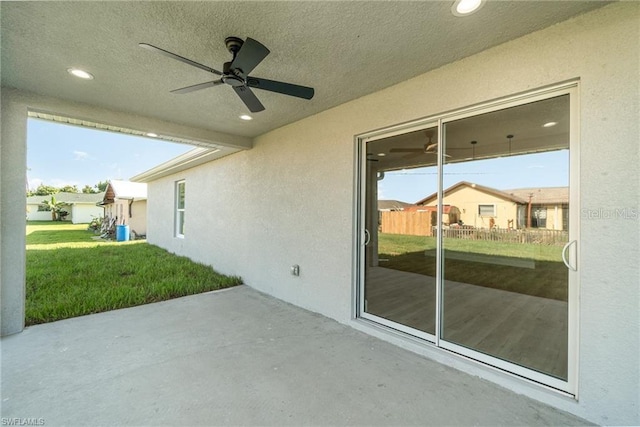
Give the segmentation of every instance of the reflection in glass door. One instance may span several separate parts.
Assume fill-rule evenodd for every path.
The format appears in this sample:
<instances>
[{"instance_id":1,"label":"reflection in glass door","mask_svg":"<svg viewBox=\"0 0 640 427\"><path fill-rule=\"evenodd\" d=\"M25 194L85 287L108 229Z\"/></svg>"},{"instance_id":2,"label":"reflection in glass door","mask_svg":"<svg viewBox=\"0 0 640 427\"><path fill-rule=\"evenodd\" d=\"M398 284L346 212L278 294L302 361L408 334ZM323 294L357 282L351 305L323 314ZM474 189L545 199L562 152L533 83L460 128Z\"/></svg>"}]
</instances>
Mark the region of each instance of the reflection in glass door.
<instances>
[{"instance_id":1,"label":"reflection in glass door","mask_svg":"<svg viewBox=\"0 0 640 427\"><path fill-rule=\"evenodd\" d=\"M574 85L568 84L560 89L433 119L363 139L361 178L362 243L358 316L428 340L438 346L565 391L574 392L577 325L576 273L577 247L575 239L577 230L571 208L576 203L571 176L576 177L577 158L571 155L571 141L577 131L577 124L571 121L571 111L576 109Z\"/></svg>"},{"instance_id":2,"label":"reflection in glass door","mask_svg":"<svg viewBox=\"0 0 640 427\"><path fill-rule=\"evenodd\" d=\"M568 271L562 259L563 248L568 242L569 163L569 94L558 97L448 122L443 126L447 150L459 149L453 157L446 157L443 172L443 206L454 206L460 214L456 222L448 221L443 224L443 317L441 339L563 380L567 380L568 300Z\"/></svg>"},{"instance_id":3,"label":"reflection in glass door","mask_svg":"<svg viewBox=\"0 0 640 427\"><path fill-rule=\"evenodd\" d=\"M434 336L436 328L436 246L435 229L437 214L437 208L416 205L415 201L424 196L425 192L435 192L437 180L437 127L428 127L398 135L366 143L367 163L366 218L367 242L365 254L366 265L364 290L365 312L383 321L389 322ZM402 188L406 190L394 193L394 198L387 197L388 188Z\"/></svg>"}]
</instances>

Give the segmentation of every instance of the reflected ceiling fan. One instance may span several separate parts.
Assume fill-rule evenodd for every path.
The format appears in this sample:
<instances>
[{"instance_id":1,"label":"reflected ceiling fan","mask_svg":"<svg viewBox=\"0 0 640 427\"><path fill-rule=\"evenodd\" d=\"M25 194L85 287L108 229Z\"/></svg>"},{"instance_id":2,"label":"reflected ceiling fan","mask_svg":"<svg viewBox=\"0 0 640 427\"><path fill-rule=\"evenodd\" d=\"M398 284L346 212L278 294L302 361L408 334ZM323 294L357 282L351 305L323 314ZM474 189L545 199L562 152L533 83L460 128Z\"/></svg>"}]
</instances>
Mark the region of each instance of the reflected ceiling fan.
<instances>
[{"instance_id":1,"label":"reflected ceiling fan","mask_svg":"<svg viewBox=\"0 0 640 427\"><path fill-rule=\"evenodd\" d=\"M420 156L426 154L432 154L437 155L438 142L432 142L433 133L428 131L424 133L428 139L427 143L421 148L393 148L388 151L391 153L412 153L406 157L410 158ZM444 156L448 158L453 157L445 153Z\"/></svg>"},{"instance_id":2,"label":"reflected ceiling fan","mask_svg":"<svg viewBox=\"0 0 640 427\"><path fill-rule=\"evenodd\" d=\"M222 72L147 43L139 43L139 46L219 76L220 79L172 90L172 93L182 94L224 84L231 86L250 111L255 112L263 111L265 108L250 88L255 88L305 99L312 99L314 95L314 88L249 76L250 72L271 52L266 47L256 40L249 38L244 41L237 37L227 37L225 41L226 47L233 56L232 61L224 63Z\"/></svg>"}]
</instances>

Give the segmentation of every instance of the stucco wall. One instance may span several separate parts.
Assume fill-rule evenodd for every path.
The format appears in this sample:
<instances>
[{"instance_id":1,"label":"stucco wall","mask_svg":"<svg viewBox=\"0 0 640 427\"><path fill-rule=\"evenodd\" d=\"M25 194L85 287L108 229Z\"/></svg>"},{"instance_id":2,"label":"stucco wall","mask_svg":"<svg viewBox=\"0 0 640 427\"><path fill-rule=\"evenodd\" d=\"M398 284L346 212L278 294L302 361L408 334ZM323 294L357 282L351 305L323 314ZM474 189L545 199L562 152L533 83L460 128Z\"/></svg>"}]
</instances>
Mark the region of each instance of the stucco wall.
<instances>
[{"instance_id":1,"label":"stucco wall","mask_svg":"<svg viewBox=\"0 0 640 427\"><path fill-rule=\"evenodd\" d=\"M38 205L27 205L27 213L26 218L30 221L52 221L52 216L51 211L38 211Z\"/></svg>"},{"instance_id":2,"label":"stucco wall","mask_svg":"<svg viewBox=\"0 0 640 427\"><path fill-rule=\"evenodd\" d=\"M145 235L147 232L146 222L147 212L147 200L137 200L139 201L134 201L131 207L131 216L128 220L128 224L130 225L130 229L138 235Z\"/></svg>"},{"instance_id":3,"label":"stucco wall","mask_svg":"<svg viewBox=\"0 0 640 427\"><path fill-rule=\"evenodd\" d=\"M71 208L71 216L70 220L75 224L82 223L89 223L95 217L101 217L103 214L103 208L93 205L88 205L74 204Z\"/></svg>"},{"instance_id":4,"label":"stucco wall","mask_svg":"<svg viewBox=\"0 0 640 427\"><path fill-rule=\"evenodd\" d=\"M258 137L254 148L149 184L149 241L217 268L224 273L241 275L248 285L298 305L348 323L351 318L353 256L354 168L354 135L364 132L579 77L580 83L581 230L579 264L580 274L579 401L524 386L521 391L601 424L640 424L638 391L640 387L639 250L639 218L594 217L591 213L604 209L627 209L628 214L637 213L640 176L638 172L638 77L639 3L615 4L498 47ZM179 179L186 179L186 230L184 239L173 238L173 182ZM289 274L291 264L300 264L300 278ZM506 381L505 385L518 390L517 386ZM603 150L603 141L611 145Z\"/></svg>"},{"instance_id":5,"label":"stucco wall","mask_svg":"<svg viewBox=\"0 0 640 427\"><path fill-rule=\"evenodd\" d=\"M0 332L2 336L19 332L24 328L25 268L26 261L25 248L25 205L27 108L25 104L17 102L2 91L0 130L0 305Z\"/></svg>"}]
</instances>

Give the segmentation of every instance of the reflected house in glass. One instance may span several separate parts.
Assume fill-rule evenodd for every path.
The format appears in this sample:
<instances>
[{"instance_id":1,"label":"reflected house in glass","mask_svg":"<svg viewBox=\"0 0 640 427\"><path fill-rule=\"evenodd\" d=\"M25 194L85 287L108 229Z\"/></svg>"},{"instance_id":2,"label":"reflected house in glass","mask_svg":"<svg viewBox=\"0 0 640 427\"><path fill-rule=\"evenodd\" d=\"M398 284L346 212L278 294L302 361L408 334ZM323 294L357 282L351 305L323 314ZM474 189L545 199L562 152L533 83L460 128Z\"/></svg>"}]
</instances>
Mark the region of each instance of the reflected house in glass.
<instances>
[{"instance_id":1,"label":"reflected house in glass","mask_svg":"<svg viewBox=\"0 0 640 427\"><path fill-rule=\"evenodd\" d=\"M477 228L519 229L526 228L541 228L553 230L566 230L568 225L567 210L569 195L567 187L531 188L500 190L466 181L461 181L443 191L443 201L446 215L448 206L458 207L460 224ZM416 206L423 206L435 210L437 206L437 192L416 202ZM458 221L448 221L445 216L445 225L453 225Z\"/></svg>"}]
</instances>

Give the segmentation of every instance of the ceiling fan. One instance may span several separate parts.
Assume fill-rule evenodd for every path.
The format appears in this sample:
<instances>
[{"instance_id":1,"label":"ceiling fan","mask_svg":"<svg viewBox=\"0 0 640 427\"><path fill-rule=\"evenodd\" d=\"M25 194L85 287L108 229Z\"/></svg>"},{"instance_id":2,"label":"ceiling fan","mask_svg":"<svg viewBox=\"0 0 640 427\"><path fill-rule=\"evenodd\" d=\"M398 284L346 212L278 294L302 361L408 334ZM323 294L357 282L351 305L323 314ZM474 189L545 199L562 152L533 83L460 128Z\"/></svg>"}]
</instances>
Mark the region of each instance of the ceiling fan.
<instances>
[{"instance_id":1,"label":"ceiling fan","mask_svg":"<svg viewBox=\"0 0 640 427\"><path fill-rule=\"evenodd\" d=\"M409 157L414 157L419 156L425 154L437 154L438 142L432 142L433 133L429 132L425 132L425 136L428 138L428 142L421 148L393 148L388 151L391 153L412 153ZM451 156L445 153L444 156L450 158Z\"/></svg>"},{"instance_id":2,"label":"ceiling fan","mask_svg":"<svg viewBox=\"0 0 640 427\"><path fill-rule=\"evenodd\" d=\"M147 43L139 43L139 46L219 76L220 79L172 90L172 93L182 94L224 84L231 86L250 111L255 112L263 111L265 108L250 88L255 88L310 100L314 95L314 88L249 76L250 72L271 52L266 47L256 40L249 38L244 41L237 37L226 37L225 42L226 47L233 56L232 61L224 63L222 72Z\"/></svg>"}]
</instances>

